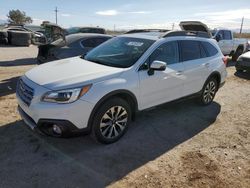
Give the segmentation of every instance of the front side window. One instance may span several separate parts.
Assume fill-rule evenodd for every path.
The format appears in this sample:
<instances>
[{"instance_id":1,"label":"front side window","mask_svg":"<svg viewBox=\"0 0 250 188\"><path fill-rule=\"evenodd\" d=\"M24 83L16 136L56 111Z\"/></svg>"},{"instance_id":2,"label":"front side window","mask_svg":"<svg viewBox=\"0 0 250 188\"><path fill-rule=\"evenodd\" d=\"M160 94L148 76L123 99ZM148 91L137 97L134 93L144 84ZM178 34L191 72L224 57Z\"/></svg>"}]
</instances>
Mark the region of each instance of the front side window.
<instances>
[{"instance_id":1,"label":"front side window","mask_svg":"<svg viewBox=\"0 0 250 188\"><path fill-rule=\"evenodd\" d=\"M137 62L137 61L145 52L155 41L153 40L137 38L123 37L116 37L112 39L111 39L90 51L84 58L85 59L96 63L114 67L126 68L131 66Z\"/></svg>"},{"instance_id":2,"label":"front side window","mask_svg":"<svg viewBox=\"0 0 250 188\"><path fill-rule=\"evenodd\" d=\"M150 63L156 60L166 62L167 64L168 65L178 63L179 61L178 43L174 41L175 42L168 42L160 46L151 54L150 59Z\"/></svg>"},{"instance_id":3,"label":"front side window","mask_svg":"<svg viewBox=\"0 0 250 188\"><path fill-rule=\"evenodd\" d=\"M180 41L181 53L181 57L182 61L186 61L193 60L201 58L201 53L199 41L196 41L186 40L184 41Z\"/></svg>"}]
</instances>

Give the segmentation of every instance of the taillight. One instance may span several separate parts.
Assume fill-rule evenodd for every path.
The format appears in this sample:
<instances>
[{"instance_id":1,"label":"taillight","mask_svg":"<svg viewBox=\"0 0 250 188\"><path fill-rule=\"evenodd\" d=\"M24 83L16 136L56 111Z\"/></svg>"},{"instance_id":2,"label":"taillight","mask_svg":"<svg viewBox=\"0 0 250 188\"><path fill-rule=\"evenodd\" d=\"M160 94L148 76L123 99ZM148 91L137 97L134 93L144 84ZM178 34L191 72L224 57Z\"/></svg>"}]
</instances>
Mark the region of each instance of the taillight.
<instances>
[{"instance_id":1,"label":"taillight","mask_svg":"<svg viewBox=\"0 0 250 188\"><path fill-rule=\"evenodd\" d=\"M228 61L228 57L224 56L222 59L225 65L227 65Z\"/></svg>"}]
</instances>

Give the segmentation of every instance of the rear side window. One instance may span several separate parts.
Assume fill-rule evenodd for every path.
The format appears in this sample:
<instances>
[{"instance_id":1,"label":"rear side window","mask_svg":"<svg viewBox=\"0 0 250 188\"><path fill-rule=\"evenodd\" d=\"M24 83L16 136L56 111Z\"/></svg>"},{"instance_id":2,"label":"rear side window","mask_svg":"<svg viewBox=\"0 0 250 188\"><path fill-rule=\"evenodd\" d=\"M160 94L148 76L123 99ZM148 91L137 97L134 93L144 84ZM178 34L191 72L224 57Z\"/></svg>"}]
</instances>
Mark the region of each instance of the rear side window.
<instances>
[{"instance_id":1,"label":"rear side window","mask_svg":"<svg viewBox=\"0 0 250 188\"><path fill-rule=\"evenodd\" d=\"M181 57L182 61L186 61L202 58L201 56L201 52L200 45L199 41L195 41L188 40L184 41L180 41L181 55Z\"/></svg>"},{"instance_id":2,"label":"rear side window","mask_svg":"<svg viewBox=\"0 0 250 188\"><path fill-rule=\"evenodd\" d=\"M201 42L201 44L205 50L208 58L209 57L216 55L218 52L218 51L213 45L208 42Z\"/></svg>"},{"instance_id":3,"label":"rear side window","mask_svg":"<svg viewBox=\"0 0 250 188\"><path fill-rule=\"evenodd\" d=\"M168 42L164 44L163 44L156 49L151 55L150 58L150 62L152 62L156 60L166 62L168 65L178 63L179 61L178 43L176 42Z\"/></svg>"}]
</instances>

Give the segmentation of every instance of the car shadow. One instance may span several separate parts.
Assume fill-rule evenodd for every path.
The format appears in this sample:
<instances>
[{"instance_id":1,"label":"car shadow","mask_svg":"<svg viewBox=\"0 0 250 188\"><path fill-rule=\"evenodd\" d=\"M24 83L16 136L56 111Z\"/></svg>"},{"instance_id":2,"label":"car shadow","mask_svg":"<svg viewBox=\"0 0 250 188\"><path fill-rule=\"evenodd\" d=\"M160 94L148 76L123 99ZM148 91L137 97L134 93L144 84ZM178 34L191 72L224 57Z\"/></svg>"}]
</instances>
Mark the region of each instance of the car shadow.
<instances>
[{"instance_id":1,"label":"car shadow","mask_svg":"<svg viewBox=\"0 0 250 188\"><path fill-rule=\"evenodd\" d=\"M229 60L226 66L226 67L230 67L235 66L236 62L231 60Z\"/></svg>"},{"instance_id":2,"label":"car shadow","mask_svg":"<svg viewBox=\"0 0 250 188\"><path fill-rule=\"evenodd\" d=\"M19 59L8 61L0 61L0 67L5 67L18 66L29 65L33 65L37 64L36 58L25 58L23 59Z\"/></svg>"},{"instance_id":3,"label":"car shadow","mask_svg":"<svg viewBox=\"0 0 250 188\"><path fill-rule=\"evenodd\" d=\"M0 187L8 185L7 187L35 187L39 185L43 187L103 187L119 180L134 170L159 157L178 145L190 139L211 125L216 119L222 107L214 101L211 105L205 107L197 105L192 101L188 100L164 105L139 113L136 119L131 125L128 131L121 140L113 144L107 145L103 145L96 142L89 136L84 136L66 139L54 138L40 135L28 129L22 121L18 121L4 126L0 126L0 165L2 170L0 172Z\"/></svg>"},{"instance_id":4,"label":"car shadow","mask_svg":"<svg viewBox=\"0 0 250 188\"><path fill-rule=\"evenodd\" d=\"M234 75L238 77L243 79L250 80L250 72L235 72Z\"/></svg>"},{"instance_id":5,"label":"car shadow","mask_svg":"<svg viewBox=\"0 0 250 188\"><path fill-rule=\"evenodd\" d=\"M13 77L13 78L2 80L1 79L0 86L0 97L1 97L15 93L16 89L17 82L19 78L20 77Z\"/></svg>"}]
</instances>

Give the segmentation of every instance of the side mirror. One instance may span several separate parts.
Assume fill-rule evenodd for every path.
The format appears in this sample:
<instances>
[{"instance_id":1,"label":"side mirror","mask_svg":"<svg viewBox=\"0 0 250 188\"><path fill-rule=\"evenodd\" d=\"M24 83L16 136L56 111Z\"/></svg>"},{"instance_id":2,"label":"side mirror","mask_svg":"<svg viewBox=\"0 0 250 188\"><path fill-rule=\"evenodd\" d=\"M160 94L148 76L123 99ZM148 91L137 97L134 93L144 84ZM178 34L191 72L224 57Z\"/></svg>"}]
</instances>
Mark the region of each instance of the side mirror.
<instances>
[{"instance_id":1,"label":"side mirror","mask_svg":"<svg viewBox=\"0 0 250 188\"><path fill-rule=\"evenodd\" d=\"M156 60L152 62L148 71L149 76L150 75L153 75L154 73L154 71L164 71L166 69L167 63L162 61L160 61Z\"/></svg>"},{"instance_id":2,"label":"side mirror","mask_svg":"<svg viewBox=\"0 0 250 188\"><path fill-rule=\"evenodd\" d=\"M222 39L222 35L221 34L217 34L219 35L216 35L215 40L216 38L217 43L218 42Z\"/></svg>"}]
</instances>

